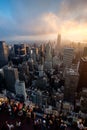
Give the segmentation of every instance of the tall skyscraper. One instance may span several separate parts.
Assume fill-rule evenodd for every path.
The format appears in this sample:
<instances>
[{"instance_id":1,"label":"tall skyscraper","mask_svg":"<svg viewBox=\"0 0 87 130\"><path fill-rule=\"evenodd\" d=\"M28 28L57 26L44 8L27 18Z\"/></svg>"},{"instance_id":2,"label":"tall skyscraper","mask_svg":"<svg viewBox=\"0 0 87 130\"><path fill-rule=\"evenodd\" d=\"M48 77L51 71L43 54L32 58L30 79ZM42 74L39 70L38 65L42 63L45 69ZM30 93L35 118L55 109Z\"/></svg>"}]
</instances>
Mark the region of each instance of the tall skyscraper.
<instances>
[{"instance_id":1,"label":"tall skyscraper","mask_svg":"<svg viewBox=\"0 0 87 130\"><path fill-rule=\"evenodd\" d=\"M60 48L61 44L61 36L62 35L58 34L57 39L57 48Z\"/></svg>"},{"instance_id":2,"label":"tall skyscraper","mask_svg":"<svg viewBox=\"0 0 87 130\"><path fill-rule=\"evenodd\" d=\"M59 33L57 37L57 42L55 48L56 55L58 56L61 49L61 35Z\"/></svg>"},{"instance_id":3,"label":"tall skyscraper","mask_svg":"<svg viewBox=\"0 0 87 130\"><path fill-rule=\"evenodd\" d=\"M39 49L40 56L41 64L44 64L44 60L46 59L44 59L45 51L45 46L42 44Z\"/></svg>"},{"instance_id":4,"label":"tall skyscraper","mask_svg":"<svg viewBox=\"0 0 87 130\"><path fill-rule=\"evenodd\" d=\"M72 48L64 48L63 61L64 67L68 67L71 66L73 58L74 58L74 49Z\"/></svg>"},{"instance_id":5,"label":"tall skyscraper","mask_svg":"<svg viewBox=\"0 0 87 130\"><path fill-rule=\"evenodd\" d=\"M87 57L83 57L80 59L79 70L79 76L80 74L78 86L78 91L82 90L82 88L87 88Z\"/></svg>"},{"instance_id":6,"label":"tall skyscraper","mask_svg":"<svg viewBox=\"0 0 87 130\"><path fill-rule=\"evenodd\" d=\"M43 65L41 64L38 65L39 77L43 77L44 73L43 69Z\"/></svg>"},{"instance_id":7,"label":"tall skyscraper","mask_svg":"<svg viewBox=\"0 0 87 130\"><path fill-rule=\"evenodd\" d=\"M76 69L66 68L65 71L65 77L64 75L65 79L65 84L64 97L65 100L70 102L74 102L75 98L75 93L77 90L78 83L79 75L79 74Z\"/></svg>"},{"instance_id":8,"label":"tall skyscraper","mask_svg":"<svg viewBox=\"0 0 87 130\"><path fill-rule=\"evenodd\" d=\"M46 50L45 57L45 61L51 61L52 59L52 52L50 43L49 42L46 46Z\"/></svg>"},{"instance_id":9,"label":"tall skyscraper","mask_svg":"<svg viewBox=\"0 0 87 130\"><path fill-rule=\"evenodd\" d=\"M15 92L15 83L18 78L19 80L18 71L16 68L14 68L6 66L3 68L5 81L6 81L7 89L13 92Z\"/></svg>"},{"instance_id":10,"label":"tall skyscraper","mask_svg":"<svg viewBox=\"0 0 87 130\"><path fill-rule=\"evenodd\" d=\"M1 67L7 64L8 62L8 57L9 49L5 42L6 41L0 41L0 67Z\"/></svg>"},{"instance_id":11,"label":"tall skyscraper","mask_svg":"<svg viewBox=\"0 0 87 130\"><path fill-rule=\"evenodd\" d=\"M52 68L52 52L50 43L49 42L46 46L45 61L44 68L47 70L51 70Z\"/></svg>"}]
</instances>

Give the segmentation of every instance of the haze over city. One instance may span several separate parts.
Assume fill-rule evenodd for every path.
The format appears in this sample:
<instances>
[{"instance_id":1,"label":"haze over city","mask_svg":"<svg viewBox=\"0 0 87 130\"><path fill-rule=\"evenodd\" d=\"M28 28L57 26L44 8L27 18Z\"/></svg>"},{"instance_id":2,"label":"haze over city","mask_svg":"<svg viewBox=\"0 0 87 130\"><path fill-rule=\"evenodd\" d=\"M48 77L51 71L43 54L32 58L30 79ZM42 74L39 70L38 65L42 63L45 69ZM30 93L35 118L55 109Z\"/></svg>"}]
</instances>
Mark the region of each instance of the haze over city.
<instances>
[{"instance_id":1,"label":"haze over city","mask_svg":"<svg viewBox=\"0 0 87 130\"><path fill-rule=\"evenodd\" d=\"M63 39L66 39L74 41L85 42L87 39L87 15L86 17L87 11L87 0L54 0L56 1L50 0L17 0L19 1L13 0L0 0L0 40L39 40L56 39L58 33L61 33Z\"/></svg>"},{"instance_id":2,"label":"haze over city","mask_svg":"<svg viewBox=\"0 0 87 130\"><path fill-rule=\"evenodd\" d=\"M87 0L0 0L0 130L87 130Z\"/></svg>"}]
</instances>

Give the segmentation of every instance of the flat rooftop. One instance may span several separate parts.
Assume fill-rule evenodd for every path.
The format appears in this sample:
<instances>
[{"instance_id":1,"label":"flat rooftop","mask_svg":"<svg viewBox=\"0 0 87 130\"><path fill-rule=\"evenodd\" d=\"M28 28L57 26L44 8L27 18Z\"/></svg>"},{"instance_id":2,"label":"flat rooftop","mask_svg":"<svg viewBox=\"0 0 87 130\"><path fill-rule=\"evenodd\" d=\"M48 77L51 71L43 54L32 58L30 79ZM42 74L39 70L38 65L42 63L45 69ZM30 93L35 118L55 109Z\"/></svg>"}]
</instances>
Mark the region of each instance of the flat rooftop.
<instances>
[{"instance_id":1,"label":"flat rooftop","mask_svg":"<svg viewBox=\"0 0 87 130\"><path fill-rule=\"evenodd\" d=\"M81 59L85 62L87 62L87 55L86 57L82 57Z\"/></svg>"},{"instance_id":2,"label":"flat rooftop","mask_svg":"<svg viewBox=\"0 0 87 130\"><path fill-rule=\"evenodd\" d=\"M78 75L79 77L79 74L76 69L66 68L66 73L72 75Z\"/></svg>"}]
</instances>

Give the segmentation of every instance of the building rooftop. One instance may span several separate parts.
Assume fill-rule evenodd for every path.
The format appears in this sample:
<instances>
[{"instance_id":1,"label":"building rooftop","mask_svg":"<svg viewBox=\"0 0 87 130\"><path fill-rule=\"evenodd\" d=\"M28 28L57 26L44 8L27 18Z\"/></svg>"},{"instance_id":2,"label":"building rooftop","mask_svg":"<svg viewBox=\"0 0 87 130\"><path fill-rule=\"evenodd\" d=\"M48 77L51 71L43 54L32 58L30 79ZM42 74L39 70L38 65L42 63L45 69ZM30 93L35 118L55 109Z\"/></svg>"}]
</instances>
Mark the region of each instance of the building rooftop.
<instances>
[{"instance_id":1,"label":"building rooftop","mask_svg":"<svg viewBox=\"0 0 87 130\"><path fill-rule=\"evenodd\" d=\"M86 57L82 57L81 59L85 62L87 62L87 55Z\"/></svg>"},{"instance_id":2,"label":"building rooftop","mask_svg":"<svg viewBox=\"0 0 87 130\"><path fill-rule=\"evenodd\" d=\"M10 70L14 70L18 69L11 66L6 65L6 66L3 67L3 69Z\"/></svg>"},{"instance_id":3,"label":"building rooftop","mask_svg":"<svg viewBox=\"0 0 87 130\"><path fill-rule=\"evenodd\" d=\"M66 47L65 46L64 50L74 50L74 48Z\"/></svg>"},{"instance_id":4,"label":"building rooftop","mask_svg":"<svg viewBox=\"0 0 87 130\"><path fill-rule=\"evenodd\" d=\"M0 44L4 42L6 41L0 41Z\"/></svg>"},{"instance_id":5,"label":"building rooftop","mask_svg":"<svg viewBox=\"0 0 87 130\"><path fill-rule=\"evenodd\" d=\"M83 92L87 93L87 88L83 88L82 92Z\"/></svg>"},{"instance_id":6,"label":"building rooftop","mask_svg":"<svg viewBox=\"0 0 87 130\"><path fill-rule=\"evenodd\" d=\"M79 77L79 74L76 69L68 68L66 68L66 73L72 75L78 75Z\"/></svg>"}]
</instances>

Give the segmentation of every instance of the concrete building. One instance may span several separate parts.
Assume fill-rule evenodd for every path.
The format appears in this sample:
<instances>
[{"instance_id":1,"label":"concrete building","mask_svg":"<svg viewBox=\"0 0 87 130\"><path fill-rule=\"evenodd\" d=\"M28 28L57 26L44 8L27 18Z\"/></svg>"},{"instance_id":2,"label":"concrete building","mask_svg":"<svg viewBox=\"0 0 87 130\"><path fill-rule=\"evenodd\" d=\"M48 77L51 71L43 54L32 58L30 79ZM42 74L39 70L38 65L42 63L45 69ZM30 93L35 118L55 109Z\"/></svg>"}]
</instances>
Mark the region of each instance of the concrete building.
<instances>
[{"instance_id":1,"label":"concrete building","mask_svg":"<svg viewBox=\"0 0 87 130\"><path fill-rule=\"evenodd\" d=\"M46 70L51 70L52 68L52 54L51 50L52 52L51 47L50 43L47 44L45 49L46 49L45 57L45 61L44 68Z\"/></svg>"},{"instance_id":2,"label":"concrete building","mask_svg":"<svg viewBox=\"0 0 87 130\"><path fill-rule=\"evenodd\" d=\"M75 94L77 90L77 88L79 77L79 73L76 71L78 70L67 68L65 70L65 77L64 75L65 79L65 83L64 96L65 101L74 102L75 98Z\"/></svg>"},{"instance_id":3,"label":"concrete building","mask_svg":"<svg viewBox=\"0 0 87 130\"><path fill-rule=\"evenodd\" d=\"M84 57L86 57L87 55L87 47L84 47L83 56Z\"/></svg>"},{"instance_id":4,"label":"concrete building","mask_svg":"<svg viewBox=\"0 0 87 130\"><path fill-rule=\"evenodd\" d=\"M53 59L53 68L54 68L58 65L58 61L60 59L56 56L54 56Z\"/></svg>"},{"instance_id":5,"label":"concrete building","mask_svg":"<svg viewBox=\"0 0 87 130\"><path fill-rule=\"evenodd\" d=\"M0 69L0 93L5 87L4 74L3 69Z\"/></svg>"},{"instance_id":6,"label":"concrete building","mask_svg":"<svg viewBox=\"0 0 87 130\"><path fill-rule=\"evenodd\" d=\"M53 59L53 68L58 67L56 66L60 67L62 64L63 63L61 59L60 61L60 58L56 56L54 56Z\"/></svg>"},{"instance_id":7,"label":"concrete building","mask_svg":"<svg viewBox=\"0 0 87 130\"><path fill-rule=\"evenodd\" d=\"M38 90L37 92L32 93L31 97L33 104L34 102L37 106L38 105L42 106L42 92Z\"/></svg>"},{"instance_id":8,"label":"concrete building","mask_svg":"<svg viewBox=\"0 0 87 130\"><path fill-rule=\"evenodd\" d=\"M26 55L26 45L24 44L15 44L14 47L15 56L21 56L21 57Z\"/></svg>"},{"instance_id":9,"label":"concrete building","mask_svg":"<svg viewBox=\"0 0 87 130\"><path fill-rule=\"evenodd\" d=\"M33 71L34 67L34 62L32 58L29 58L28 61L29 70L32 71Z\"/></svg>"},{"instance_id":10,"label":"concrete building","mask_svg":"<svg viewBox=\"0 0 87 130\"><path fill-rule=\"evenodd\" d=\"M56 46L55 50L56 48L56 54L58 55L60 51L61 47L61 34L58 34L57 38L57 42Z\"/></svg>"},{"instance_id":11,"label":"concrete building","mask_svg":"<svg viewBox=\"0 0 87 130\"><path fill-rule=\"evenodd\" d=\"M38 69L39 73L39 77L43 77L44 73L43 69L43 65L39 64Z\"/></svg>"},{"instance_id":12,"label":"concrete building","mask_svg":"<svg viewBox=\"0 0 87 130\"><path fill-rule=\"evenodd\" d=\"M45 59L44 55L45 57L45 46L42 44L39 49L40 58L41 64L44 64Z\"/></svg>"},{"instance_id":13,"label":"concrete building","mask_svg":"<svg viewBox=\"0 0 87 130\"><path fill-rule=\"evenodd\" d=\"M85 113L87 113L87 88L85 88L82 90L80 102L81 104L81 111Z\"/></svg>"},{"instance_id":14,"label":"concrete building","mask_svg":"<svg viewBox=\"0 0 87 130\"><path fill-rule=\"evenodd\" d=\"M87 88L87 57L82 57L80 60L79 67L78 72L79 70L79 76L80 74L78 86L78 91L82 90L82 88Z\"/></svg>"},{"instance_id":15,"label":"concrete building","mask_svg":"<svg viewBox=\"0 0 87 130\"><path fill-rule=\"evenodd\" d=\"M25 83L24 81L16 80L15 87L16 96L17 95L22 95L24 98L25 101L27 96L26 94Z\"/></svg>"},{"instance_id":16,"label":"concrete building","mask_svg":"<svg viewBox=\"0 0 87 130\"><path fill-rule=\"evenodd\" d=\"M23 62L22 65L22 73L24 73L28 75L29 75L29 66L27 62Z\"/></svg>"},{"instance_id":17,"label":"concrete building","mask_svg":"<svg viewBox=\"0 0 87 130\"><path fill-rule=\"evenodd\" d=\"M0 67L2 67L8 63L8 59L9 49L5 42L6 41L0 41Z\"/></svg>"},{"instance_id":18,"label":"concrete building","mask_svg":"<svg viewBox=\"0 0 87 130\"><path fill-rule=\"evenodd\" d=\"M63 111L66 113L70 111L73 111L74 110L74 106L67 102L64 102L63 105Z\"/></svg>"},{"instance_id":19,"label":"concrete building","mask_svg":"<svg viewBox=\"0 0 87 130\"><path fill-rule=\"evenodd\" d=\"M7 89L13 92L15 92L15 83L18 78L19 78L18 73L18 72L17 68L14 68L6 66L3 68L5 81L6 81Z\"/></svg>"},{"instance_id":20,"label":"concrete building","mask_svg":"<svg viewBox=\"0 0 87 130\"><path fill-rule=\"evenodd\" d=\"M45 48L46 51L45 56L45 61L51 61L52 59L52 53L50 52L52 52L50 43L48 43Z\"/></svg>"},{"instance_id":21,"label":"concrete building","mask_svg":"<svg viewBox=\"0 0 87 130\"><path fill-rule=\"evenodd\" d=\"M33 59L34 63L36 63L36 57L38 53L37 53L36 48L33 48L31 49L31 57ZM37 54L36 53L37 53Z\"/></svg>"},{"instance_id":22,"label":"concrete building","mask_svg":"<svg viewBox=\"0 0 87 130\"><path fill-rule=\"evenodd\" d=\"M44 68L47 72L48 71L52 70L52 62L51 61L47 62L49 61L45 61Z\"/></svg>"},{"instance_id":23,"label":"concrete building","mask_svg":"<svg viewBox=\"0 0 87 130\"><path fill-rule=\"evenodd\" d=\"M36 95L37 101L37 105L43 106L42 105L42 92L38 90Z\"/></svg>"},{"instance_id":24,"label":"concrete building","mask_svg":"<svg viewBox=\"0 0 87 130\"><path fill-rule=\"evenodd\" d=\"M64 67L68 67L71 66L73 58L74 58L74 49L72 48L64 48L63 59L63 61Z\"/></svg>"},{"instance_id":25,"label":"concrete building","mask_svg":"<svg viewBox=\"0 0 87 130\"><path fill-rule=\"evenodd\" d=\"M47 77L40 77L36 80L36 84L35 84L38 88L42 89L46 89L47 85Z\"/></svg>"},{"instance_id":26,"label":"concrete building","mask_svg":"<svg viewBox=\"0 0 87 130\"><path fill-rule=\"evenodd\" d=\"M3 69L0 69L0 73L3 77L4 75Z\"/></svg>"}]
</instances>

